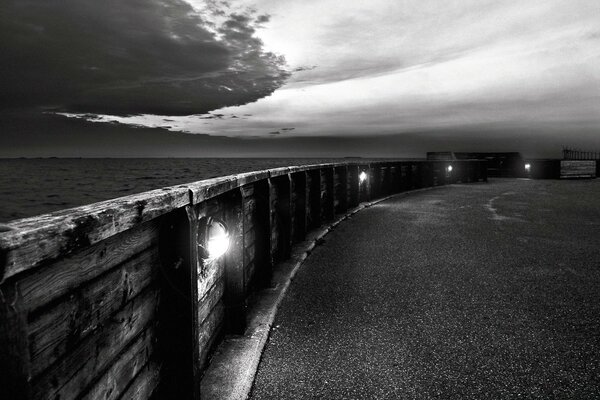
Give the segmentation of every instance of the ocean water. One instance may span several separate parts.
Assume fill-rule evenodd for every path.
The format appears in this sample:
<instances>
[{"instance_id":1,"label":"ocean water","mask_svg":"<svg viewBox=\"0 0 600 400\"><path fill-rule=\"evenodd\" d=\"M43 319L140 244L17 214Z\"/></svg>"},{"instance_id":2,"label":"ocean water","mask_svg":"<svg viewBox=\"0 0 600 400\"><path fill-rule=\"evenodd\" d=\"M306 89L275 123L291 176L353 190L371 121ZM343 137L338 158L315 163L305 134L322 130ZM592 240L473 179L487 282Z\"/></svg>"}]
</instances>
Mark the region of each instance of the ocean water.
<instances>
[{"instance_id":1,"label":"ocean water","mask_svg":"<svg viewBox=\"0 0 600 400\"><path fill-rule=\"evenodd\" d=\"M168 186L176 185L231 174L284 166L342 161L341 159L307 159L261 158L257 159L233 158L160 159L0 159L0 222L32 216Z\"/></svg>"}]
</instances>

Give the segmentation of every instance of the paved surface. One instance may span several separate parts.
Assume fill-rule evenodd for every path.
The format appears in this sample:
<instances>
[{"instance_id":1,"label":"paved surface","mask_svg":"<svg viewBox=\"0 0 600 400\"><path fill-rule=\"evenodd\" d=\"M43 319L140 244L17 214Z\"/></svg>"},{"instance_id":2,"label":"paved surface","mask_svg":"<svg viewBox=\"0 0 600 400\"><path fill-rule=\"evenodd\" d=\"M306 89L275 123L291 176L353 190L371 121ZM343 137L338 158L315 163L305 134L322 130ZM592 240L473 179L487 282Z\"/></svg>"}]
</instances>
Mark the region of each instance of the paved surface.
<instances>
[{"instance_id":1,"label":"paved surface","mask_svg":"<svg viewBox=\"0 0 600 400\"><path fill-rule=\"evenodd\" d=\"M600 181L559 181L491 180L489 184L456 185L381 203L355 215L326 236L326 243L316 248L297 275L279 311L257 374L252 399L411 399L562 398L585 399L600 398Z\"/></svg>"}]
</instances>

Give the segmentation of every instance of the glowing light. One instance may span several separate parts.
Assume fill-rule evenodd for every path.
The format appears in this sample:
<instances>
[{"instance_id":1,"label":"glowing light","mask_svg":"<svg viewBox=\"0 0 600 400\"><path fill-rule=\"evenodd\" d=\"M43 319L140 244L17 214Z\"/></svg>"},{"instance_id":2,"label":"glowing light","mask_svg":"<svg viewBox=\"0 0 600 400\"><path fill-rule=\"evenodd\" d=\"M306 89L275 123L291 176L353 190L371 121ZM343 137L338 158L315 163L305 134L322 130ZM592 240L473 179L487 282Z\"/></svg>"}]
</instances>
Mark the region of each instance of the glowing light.
<instances>
[{"instance_id":1,"label":"glowing light","mask_svg":"<svg viewBox=\"0 0 600 400\"><path fill-rule=\"evenodd\" d=\"M361 183L361 184L367 180L367 173L365 171L361 171L361 173L359 175L359 183Z\"/></svg>"},{"instance_id":2,"label":"glowing light","mask_svg":"<svg viewBox=\"0 0 600 400\"><path fill-rule=\"evenodd\" d=\"M524 167L526 171L530 171L531 167L532 166L528 163L524 165Z\"/></svg>"},{"instance_id":3,"label":"glowing light","mask_svg":"<svg viewBox=\"0 0 600 400\"><path fill-rule=\"evenodd\" d=\"M210 218L208 218L201 221L200 224L201 233L199 238L198 245L201 250L200 256L206 260L214 260L226 253L230 245L230 236L225 224L217 220Z\"/></svg>"},{"instance_id":4,"label":"glowing light","mask_svg":"<svg viewBox=\"0 0 600 400\"><path fill-rule=\"evenodd\" d=\"M452 165L448 165L450 166L447 166L447 170L448 172L452 172L453 168Z\"/></svg>"}]
</instances>

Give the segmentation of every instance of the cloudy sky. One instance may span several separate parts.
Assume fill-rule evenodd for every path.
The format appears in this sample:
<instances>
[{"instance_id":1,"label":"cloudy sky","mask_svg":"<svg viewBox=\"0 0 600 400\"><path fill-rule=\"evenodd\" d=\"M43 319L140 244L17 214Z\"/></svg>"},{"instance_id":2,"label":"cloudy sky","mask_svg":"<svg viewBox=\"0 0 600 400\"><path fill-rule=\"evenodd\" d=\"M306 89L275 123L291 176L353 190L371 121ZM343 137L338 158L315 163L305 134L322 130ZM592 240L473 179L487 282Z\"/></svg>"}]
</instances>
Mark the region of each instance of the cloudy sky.
<instances>
[{"instance_id":1,"label":"cloudy sky","mask_svg":"<svg viewBox=\"0 0 600 400\"><path fill-rule=\"evenodd\" d=\"M2 155L211 155L270 156L418 155L428 150L516 150L531 156L556 156L562 144L600 149L600 3L596 0L353 0L242 0L238 1L164 0L3 0L0 6L0 116ZM123 150L130 143L140 143L136 150Z\"/></svg>"}]
</instances>

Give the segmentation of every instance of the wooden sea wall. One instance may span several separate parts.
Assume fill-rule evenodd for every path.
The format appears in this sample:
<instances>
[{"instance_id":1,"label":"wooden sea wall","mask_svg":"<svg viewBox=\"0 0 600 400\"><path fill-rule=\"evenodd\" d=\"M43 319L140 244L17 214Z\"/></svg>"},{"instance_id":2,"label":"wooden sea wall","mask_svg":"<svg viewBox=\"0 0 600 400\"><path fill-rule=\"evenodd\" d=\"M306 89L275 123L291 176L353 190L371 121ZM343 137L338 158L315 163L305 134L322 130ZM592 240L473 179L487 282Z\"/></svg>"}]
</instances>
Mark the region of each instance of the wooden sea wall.
<instances>
[{"instance_id":1,"label":"wooden sea wall","mask_svg":"<svg viewBox=\"0 0 600 400\"><path fill-rule=\"evenodd\" d=\"M9 230L0 233L0 399L106 399L189 398L198 392L198 382L215 345L223 335L244 333L247 299L255 288L269 287L273 268L289 257L292 244L303 240L306 233L363 202L406 190L457 182L487 181L485 161L452 161L453 171L447 172L448 161L411 161L327 164L282 168L224 177L161 189L32 218L13 221ZM213 262L205 262L198 253L199 223L206 216L226 221L232 242L226 255ZM360 185L358 176L363 170L369 178Z\"/></svg>"}]
</instances>

